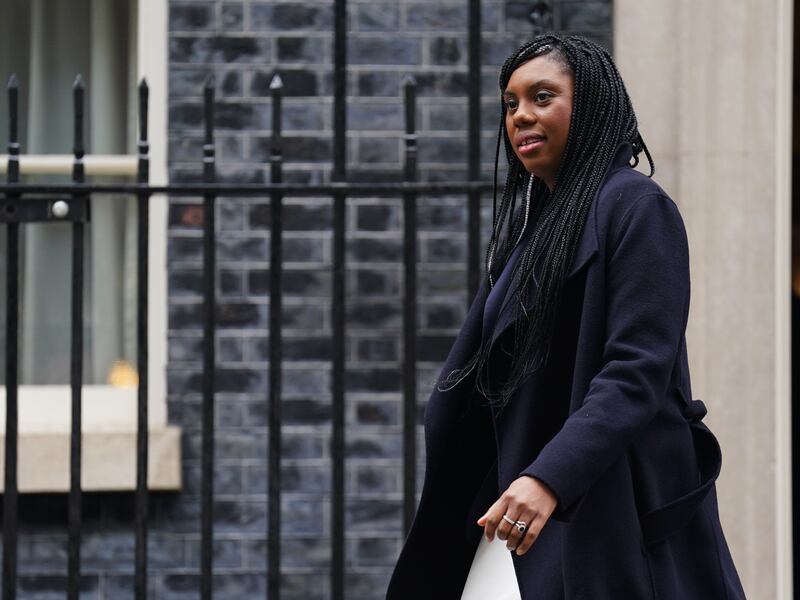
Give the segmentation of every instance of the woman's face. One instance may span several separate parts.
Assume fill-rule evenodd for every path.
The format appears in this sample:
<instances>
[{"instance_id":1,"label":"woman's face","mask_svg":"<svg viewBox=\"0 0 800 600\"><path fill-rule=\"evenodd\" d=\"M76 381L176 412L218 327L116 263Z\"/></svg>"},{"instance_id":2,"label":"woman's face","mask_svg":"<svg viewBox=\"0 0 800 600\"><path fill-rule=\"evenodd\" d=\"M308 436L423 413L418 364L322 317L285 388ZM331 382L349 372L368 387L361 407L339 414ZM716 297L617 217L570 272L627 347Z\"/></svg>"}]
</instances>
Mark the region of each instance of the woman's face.
<instances>
[{"instance_id":1,"label":"woman's face","mask_svg":"<svg viewBox=\"0 0 800 600\"><path fill-rule=\"evenodd\" d=\"M505 120L506 131L515 153L526 169L542 179L552 191L567 142L573 105L574 75L558 61L544 55L532 59L520 65L512 74L502 97L507 110Z\"/></svg>"}]
</instances>

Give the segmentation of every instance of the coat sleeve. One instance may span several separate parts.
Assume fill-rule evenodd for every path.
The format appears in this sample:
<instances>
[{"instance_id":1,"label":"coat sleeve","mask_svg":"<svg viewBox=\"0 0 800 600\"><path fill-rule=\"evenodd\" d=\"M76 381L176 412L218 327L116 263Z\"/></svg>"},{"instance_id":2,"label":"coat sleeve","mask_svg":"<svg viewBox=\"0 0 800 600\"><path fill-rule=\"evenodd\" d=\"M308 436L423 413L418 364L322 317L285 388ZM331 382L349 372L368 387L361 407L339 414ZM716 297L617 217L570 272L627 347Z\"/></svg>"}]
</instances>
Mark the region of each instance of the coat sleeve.
<instances>
[{"instance_id":1,"label":"coat sleeve","mask_svg":"<svg viewBox=\"0 0 800 600\"><path fill-rule=\"evenodd\" d=\"M535 460L519 474L535 477L549 486L559 500L553 518L568 521L579 506L588 489L621 456L637 434L651 421L662 405L688 316L689 294L689 264L687 236L682 219L674 202L661 193L651 193L637 198L620 219L609 242L606 266L606 337L603 349L601 368L591 381L582 406L568 417L560 431L545 446Z\"/></svg>"}]
</instances>

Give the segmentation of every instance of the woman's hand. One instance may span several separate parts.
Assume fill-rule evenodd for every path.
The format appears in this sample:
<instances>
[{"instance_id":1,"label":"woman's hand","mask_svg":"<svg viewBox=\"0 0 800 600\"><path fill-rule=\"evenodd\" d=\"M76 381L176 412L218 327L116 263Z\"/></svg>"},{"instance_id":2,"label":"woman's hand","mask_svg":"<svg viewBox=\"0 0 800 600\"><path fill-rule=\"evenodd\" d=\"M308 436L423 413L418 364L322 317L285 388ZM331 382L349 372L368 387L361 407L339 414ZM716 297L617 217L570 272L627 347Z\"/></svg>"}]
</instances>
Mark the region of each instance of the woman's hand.
<instances>
[{"instance_id":1,"label":"woman's hand","mask_svg":"<svg viewBox=\"0 0 800 600\"><path fill-rule=\"evenodd\" d=\"M476 523L484 528L484 534L488 541L492 541L495 531L501 540L507 540L507 549L512 550L516 549L516 554L521 556L532 546L548 519L557 506L557 499L548 486L533 477L525 475L513 481L507 489ZM524 534L520 533L517 527L503 519L503 515L507 515L511 520L524 522L526 527Z\"/></svg>"}]
</instances>

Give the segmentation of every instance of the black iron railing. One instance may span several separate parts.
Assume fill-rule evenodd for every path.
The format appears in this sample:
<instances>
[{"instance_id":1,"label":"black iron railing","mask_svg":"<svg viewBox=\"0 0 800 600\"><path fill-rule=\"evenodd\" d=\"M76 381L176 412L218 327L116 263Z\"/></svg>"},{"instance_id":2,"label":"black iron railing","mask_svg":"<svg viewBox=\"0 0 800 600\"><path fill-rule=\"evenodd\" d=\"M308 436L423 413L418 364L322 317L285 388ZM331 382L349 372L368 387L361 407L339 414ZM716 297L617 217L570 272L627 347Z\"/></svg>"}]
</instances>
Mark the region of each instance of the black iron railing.
<instances>
[{"instance_id":1,"label":"black iron railing","mask_svg":"<svg viewBox=\"0 0 800 600\"><path fill-rule=\"evenodd\" d=\"M217 183L214 138L214 84L209 80L204 89L204 130L202 183L149 185L148 88L143 80L139 87L139 117L138 166L136 183L88 184L84 182L83 106L85 89L79 77L74 86L74 155L72 184L19 184L18 82L13 76L8 85L10 132L7 183L0 185L0 221L7 229L6 392L5 479L3 533L3 600L16 598L18 494L17 477L19 262L19 229L29 222L72 222L71 364L70 375L72 411L70 471L67 598L77 600L80 580L81 484L82 330L84 226L89 220L92 194L117 193L136 196L138 209L137 365L139 374L137 426L137 470L135 500L135 598L146 599L147 587L148 342L148 207L152 195L203 196L203 358L201 486L201 599L212 598L213 484L214 446L215 206L218 196L269 196L271 202L270 315L268 423L269 441L268 451L267 592L270 600L279 599L280 547L281 376L282 348L281 337L282 203L284 196L329 196L333 199L332 382L332 456L331 598L344 599L344 498L345 248L345 206L348 198L360 196L402 196L404 214L403 380L404 500L404 528L409 528L415 511L417 451L416 368L416 243L417 231L416 204L418 194L464 194L468 202L468 298L477 290L479 274L479 216L481 192L491 191L491 184L480 180L480 0L469 0L469 27L468 180L446 183L417 182L416 83L410 76L404 80L405 146L402 181L394 183L359 183L346 181L346 1L334 0L334 165L330 184L284 184L281 121L283 84L278 73L270 85L272 101L271 180L267 185Z\"/></svg>"}]
</instances>

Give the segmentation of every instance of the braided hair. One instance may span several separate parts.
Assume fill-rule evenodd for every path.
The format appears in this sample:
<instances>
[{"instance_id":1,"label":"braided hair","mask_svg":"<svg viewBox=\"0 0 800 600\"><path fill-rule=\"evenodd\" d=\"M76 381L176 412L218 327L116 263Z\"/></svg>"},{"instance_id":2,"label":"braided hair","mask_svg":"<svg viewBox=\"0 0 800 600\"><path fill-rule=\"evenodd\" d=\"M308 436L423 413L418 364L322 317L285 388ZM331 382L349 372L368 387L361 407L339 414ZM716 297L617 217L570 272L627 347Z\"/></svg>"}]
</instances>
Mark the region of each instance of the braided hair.
<instances>
[{"instance_id":1,"label":"braided hair","mask_svg":"<svg viewBox=\"0 0 800 600\"><path fill-rule=\"evenodd\" d=\"M489 380L488 361L492 338L482 340L481 346L463 367L446 374L437 382L440 390L452 389L477 367L475 388L494 406L502 408L528 376L547 364L555 322L565 279L572 261L591 204L620 143L629 141L633 148L633 166L638 165L640 152L645 151L652 176L656 166L638 130L637 119L620 75L609 53L601 46L580 36L544 34L523 45L507 58L500 71L499 86L502 97L514 70L534 57L547 56L574 76L573 106L566 146L551 191L540 177L527 172L515 153L505 127L507 107L501 96L501 115L495 155L492 235L486 253L486 276L489 287L493 285L526 227L533 227L526 236L520 257L514 266L506 300L500 310L515 310L513 348L498 385ZM498 210L498 166L502 138L509 167ZM517 194L520 189L526 190L530 204L515 212ZM504 241L499 242L504 225L507 231ZM538 285L528 285L533 275Z\"/></svg>"}]
</instances>

